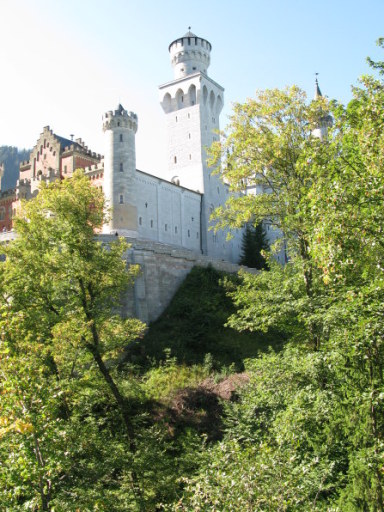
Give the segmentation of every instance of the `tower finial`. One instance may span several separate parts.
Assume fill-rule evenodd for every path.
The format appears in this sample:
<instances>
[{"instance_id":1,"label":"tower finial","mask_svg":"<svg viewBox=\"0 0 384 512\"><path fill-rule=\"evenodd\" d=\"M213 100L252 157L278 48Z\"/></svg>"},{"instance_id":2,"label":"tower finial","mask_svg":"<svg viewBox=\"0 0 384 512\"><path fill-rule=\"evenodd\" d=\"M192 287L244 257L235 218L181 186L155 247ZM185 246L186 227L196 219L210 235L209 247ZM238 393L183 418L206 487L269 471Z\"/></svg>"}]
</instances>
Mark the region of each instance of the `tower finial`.
<instances>
[{"instance_id":1,"label":"tower finial","mask_svg":"<svg viewBox=\"0 0 384 512\"><path fill-rule=\"evenodd\" d=\"M191 26L189 26L188 28L189 32L191 30Z\"/></svg>"},{"instance_id":2,"label":"tower finial","mask_svg":"<svg viewBox=\"0 0 384 512\"><path fill-rule=\"evenodd\" d=\"M322 95L318 82L318 78L317 78L319 74L317 71L315 74L316 77L315 82L315 91L314 98L315 100L322 96Z\"/></svg>"}]
</instances>

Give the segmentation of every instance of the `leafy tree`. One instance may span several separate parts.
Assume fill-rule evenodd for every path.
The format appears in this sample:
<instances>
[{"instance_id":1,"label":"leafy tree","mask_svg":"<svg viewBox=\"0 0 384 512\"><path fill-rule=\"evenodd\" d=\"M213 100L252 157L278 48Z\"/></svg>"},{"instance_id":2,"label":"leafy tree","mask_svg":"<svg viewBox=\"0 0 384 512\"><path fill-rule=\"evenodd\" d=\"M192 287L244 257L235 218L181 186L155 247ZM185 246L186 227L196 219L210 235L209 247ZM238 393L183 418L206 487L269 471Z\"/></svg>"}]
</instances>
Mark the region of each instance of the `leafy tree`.
<instances>
[{"instance_id":1,"label":"leafy tree","mask_svg":"<svg viewBox=\"0 0 384 512\"><path fill-rule=\"evenodd\" d=\"M246 225L246 229L243 236L242 247L242 253L240 261L240 264L253 268L259 269L259 270L268 268L267 262L263 252L264 252L269 250L269 246L264 228L262 223L260 223L255 227L249 224Z\"/></svg>"},{"instance_id":2,"label":"leafy tree","mask_svg":"<svg viewBox=\"0 0 384 512\"><path fill-rule=\"evenodd\" d=\"M280 232L281 236L271 249L275 251L281 250L281 243L286 243L290 264L298 281L296 288L300 289L302 306L298 313L306 329L306 338L315 348L319 348L322 339L326 334L322 319L317 313L317 303L323 291L318 284L319 272L311 257L310 248L313 221L308 199L313 183L317 178L318 167L326 162L329 153L327 141L323 141L313 135L328 110L328 104L324 98L307 103L305 93L295 86L282 91L270 90L257 93L257 98L248 100L244 105L235 105L234 112L223 143L214 143L211 152L211 164L217 165L221 159L224 163L221 173L233 192L244 192L254 188L258 194L242 193L232 195L224 206L217 209L214 213L217 229L224 226L240 227L246 222L252 221L256 224L266 220L272 227Z\"/></svg>"},{"instance_id":3,"label":"leafy tree","mask_svg":"<svg viewBox=\"0 0 384 512\"><path fill-rule=\"evenodd\" d=\"M224 441L208 450L199 473L187 479L187 488L183 499L174 510L256 510L265 511L304 510L339 510L330 506L336 504L338 490L344 483L344 472L349 465L343 437L338 424L342 411L339 402L342 395L340 381L343 376L334 370L340 355L329 355L318 352L313 353L289 346L280 354L271 353L247 363L247 370L251 379L249 385L241 391L239 400L228 404L226 408L227 433Z\"/></svg>"},{"instance_id":4,"label":"leafy tree","mask_svg":"<svg viewBox=\"0 0 384 512\"><path fill-rule=\"evenodd\" d=\"M127 269L123 256L128 246L121 238L105 246L96 240L95 233L102 225L105 219L103 196L80 171L71 179L42 186L40 193L35 199L24 204L20 216L15 221L17 239L5 249L6 259L2 264L2 316L1 367L3 396L1 416L4 441L14 448L9 455L2 442L1 456L8 458L8 472L3 475L6 480L3 493L13 506L40 502L41 510L51 510L66 479L74 478L72 462L68 462L69 455L62 452L56 445L60 442L62 446L71 438L69 445L73 448L76 436L82 430L87 443L96 439L95 424L91 424L86 434L81 427L78 394L84 386L97 387L109 397L118 413L116 430L121 431L121 441L129 463L120 478L125 479L140 504L142 492L134 465L134 457L137 449L135 428L128 394L119 386L119 376L115 368L108 363L122 351L125 345L142 333L143 325L137 320L129 318L125 319L117 314L121 295L132 282L139 269L133 266ZM23 461L22 488L14 481L13 460Z\"/></svg>"},{"instance_id":5,"label":"leafy tree","mask_svg":"<svg viewBox=\"0 0 384 512\"><path fill-rule=\"evenodd\" d=\"M226 158L223 174L236 191L250 185L257 187L261 194L234 197L217 214L218 225L240 225L251 218L270 218L287 241L290 261L283 269L274 263L269 274L262 272L256 276L242 275L243 283L237 287L230 285L229 290L239 310L228 323L239 330L266 330L275 325L287 333L292 342L301 341L300 345L287 346L280 355L272 354L248 366L255 381L228 413L227 435L223 445L209 453L217 471L211 472L206 464L197 477L189 479L184 505L207 510L239 507L245 510L318 510L383 511L384 415L383 273L384 263L382 232L384 86L382 79L369 76L361 79L360 86L353 89L353 100L345 107L333 102L330 106L335 123L327 141L311 137L312 130L327 108L323 101L307 105L296 89L259 93L256 99L236 107L224 146L215 145L212 159ZM383 76L383 63L370 63Z\"/></svg>"}]
</instances>

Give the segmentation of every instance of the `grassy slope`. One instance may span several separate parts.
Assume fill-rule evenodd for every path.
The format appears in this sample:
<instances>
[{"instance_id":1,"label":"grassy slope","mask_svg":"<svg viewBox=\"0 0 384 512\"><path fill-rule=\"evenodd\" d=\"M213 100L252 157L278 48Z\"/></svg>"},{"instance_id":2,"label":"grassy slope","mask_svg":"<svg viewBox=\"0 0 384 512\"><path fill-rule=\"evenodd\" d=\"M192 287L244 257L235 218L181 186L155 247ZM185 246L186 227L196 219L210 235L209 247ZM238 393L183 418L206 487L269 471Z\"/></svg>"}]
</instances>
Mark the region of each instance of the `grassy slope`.
<instances>
[{"instance_id":1,"label":"grassy slope","mask_svg":"<svg viewBox=\"0 0 384 512\"><path fill-rule=\"evenodd\" d=\"M255 357L260 351L266 351L270 345L276 350L280 348L282 341L281 337L276 333L253 333L247 332L241 333L224 326L228 318L234 311L234 307L222 284L225 274L219 272L212 268L205 268L195 267L187 277L174 297L170 305L159 319L151 325L142 343L145 356L153 360L158 361L164 358L164 349L170 349L172 355L181 363L191 364L202 363L209 352L212 356L215 369L234 364L237 370L242 370L242 363L245 358ZM231 280L238 278L230 275Z\"/></svg>"}]
</instances>

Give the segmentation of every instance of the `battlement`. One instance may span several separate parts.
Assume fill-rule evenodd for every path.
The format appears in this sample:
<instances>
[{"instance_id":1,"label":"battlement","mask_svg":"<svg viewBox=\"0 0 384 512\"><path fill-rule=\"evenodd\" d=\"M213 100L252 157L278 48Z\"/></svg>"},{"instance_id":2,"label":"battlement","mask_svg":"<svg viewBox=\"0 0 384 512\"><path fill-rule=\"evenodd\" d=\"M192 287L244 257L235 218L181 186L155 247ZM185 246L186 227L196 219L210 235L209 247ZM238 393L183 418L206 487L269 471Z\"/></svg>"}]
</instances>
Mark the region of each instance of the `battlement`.
<instances>
[{"instance_id":1,"label":"battlement","mask_svg":"<svg viewBox=\"0 0 384 512\"><path fill-rule=\"evenodd\" d=\"M67 156L64 154L69 153L75 152L100 160L102 157L102 155L95 152L91 150L86 146L84 145L85 146L78 145L77 140L76 143L69 145L65 146L63 150L63 156Z\"/></svg>"},{"instance_id":2,"label":"battlement","mask_svg":"<svg viewBox=\"0 0 384 512\"><path fill-rule=\"evenodd\" d=\"M138 117L134 112L125 110L123 106L119 104L116 110L106 112L103 117L103 131L112 130L116 128L123 128L131 130L135 133L137 132L138 124Z\"/></svg>"},{"instance_id":3,"label":"battlement","mask_svg":"<svg viewBox=\"0 0 384 512\"><path fill-rule=\"evenodd\" d=\"M3 191L0 192L0 199L13 198L15 197L16 193L16 189L12 188L14 189L10 189Z\"/></svg>"},{"instance_id":4,"label":"battlement","mask_svg":"<svg viewBox=\"0 0 384 512\"><path fill-rule=\"evenodd\" d=\"M175 79L180 78L198 72L202 72L206 74L210 63L210 54L212 47L211 43L189 31L182 37L175 40L169 45L169 49L172 65L174 69Z\"/></svg>"}]
</instances>

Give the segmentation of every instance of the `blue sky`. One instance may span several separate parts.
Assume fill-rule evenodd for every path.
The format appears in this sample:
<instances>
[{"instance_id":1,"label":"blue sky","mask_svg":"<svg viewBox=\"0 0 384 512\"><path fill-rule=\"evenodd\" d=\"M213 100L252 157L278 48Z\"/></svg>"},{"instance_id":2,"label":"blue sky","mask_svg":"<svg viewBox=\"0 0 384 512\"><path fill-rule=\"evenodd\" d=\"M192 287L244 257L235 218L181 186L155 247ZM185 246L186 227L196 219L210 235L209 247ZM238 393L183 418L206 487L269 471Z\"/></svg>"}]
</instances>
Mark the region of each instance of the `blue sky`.
<instances>
[{"instance_id":1,"label":"blue sky","mask_svg":"<svg viewBox=\"0 0 384 512\"><path fill-rule=\"evenodd\" d=\"M375 41L384 34L384 0L316 0L211 0L188 2L162 0L0 0L0 143L22 147L33 147L44 125L49 125L56 133L68 137L72 133L84 140L92 150L103 153L102 114L120 103L138 114L139 126L137 137L137 167L151 173L162 172L166 161L164 116L160 107L157 86L173 79L168 52L169 43L186 32L190 25L194 33L209 40L213 46L208 74L225 88L225 108L221 117L221 127L225 126L233 102L241 102L254 95L256 89L275 88L296 84L312 96L314 88L314 73L318 72L322 93L346 103L351 97L350 88L361 74L369 71L364 59L368 56L383 60L382 52L375 45Z\"/></svg>"}]
</instances>

